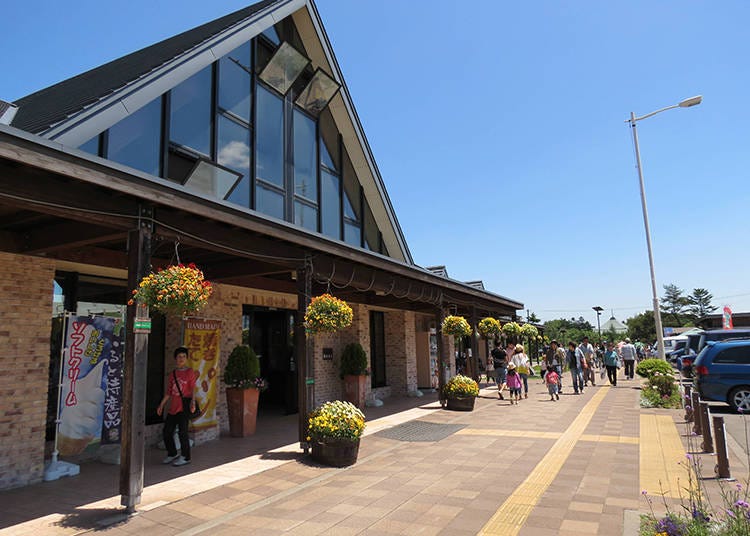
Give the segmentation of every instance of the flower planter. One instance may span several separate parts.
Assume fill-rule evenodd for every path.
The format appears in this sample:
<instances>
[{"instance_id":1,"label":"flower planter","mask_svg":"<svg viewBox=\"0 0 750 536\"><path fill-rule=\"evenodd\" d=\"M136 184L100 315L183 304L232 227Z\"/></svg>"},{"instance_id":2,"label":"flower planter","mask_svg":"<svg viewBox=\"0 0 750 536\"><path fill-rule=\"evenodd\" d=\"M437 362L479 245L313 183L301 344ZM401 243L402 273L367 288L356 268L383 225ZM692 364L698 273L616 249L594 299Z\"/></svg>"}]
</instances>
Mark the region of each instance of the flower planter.
<instances>
[{"instance_id":1,"label":"flower planter","mask_svg":"<svg viewBox=\"0 0 750 536\"><path fill-rule=\"evenodd\" d=\"M357 461L360 439L312 439L312 458L319 463L335 467L344 467L352 465Z\"/></svg>"},{"instance_id":2,"label":"flower planter","mask_svg":"<svg viewBox=\"0 0 750 536\"><path fill-rule=\"evenodd\" d=\"M364 409L365 405L366 375L344 375L344 400L353 404L360 409Z\"/></svg>"},{"instance_id":3,"label":"flower planter","mask_svg":"<svg viewBox=\"0 0 750 536\"><path fill-rule=\"evenodd\" d=\"M473 411L476 397L471 396L469 397L451 397L447 398L447 409L455 411Z\"/></svg>"},{"instance_id":4,"label":"flower planter","mask_svg":"<svg viewBox=\"0 0 750 536\"><path fill-rule=\"evenodd\" d=\"M256 429L256 421L257 417L258 401L260 390L255 388L242 389L238 388L227 388L226 392L230 432L231 437L246 437L255 433Z\"/></svg>"}]
</instances>

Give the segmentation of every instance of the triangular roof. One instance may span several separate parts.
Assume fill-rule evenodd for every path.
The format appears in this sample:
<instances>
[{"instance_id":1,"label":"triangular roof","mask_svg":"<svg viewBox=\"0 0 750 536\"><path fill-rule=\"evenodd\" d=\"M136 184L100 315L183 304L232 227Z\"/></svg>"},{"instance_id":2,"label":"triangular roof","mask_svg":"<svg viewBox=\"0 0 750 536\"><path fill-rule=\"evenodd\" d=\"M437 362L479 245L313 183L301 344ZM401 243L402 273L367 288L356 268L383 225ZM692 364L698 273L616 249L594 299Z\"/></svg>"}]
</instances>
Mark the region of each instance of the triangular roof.
<instances>
[{"instance_id":1,"label":"triangular roof","mask_svg":"<svg viewBox=\"0 0 750 536\"><path fill-rule=\"evenodd\" d=\"M288 16L292 16L308 56L314 67L321 67L342 86L328 107L341 134L346 149L389 253L398 259L413 265L413 260L332 49L313 0L265 0L145 48L20 99L15 104L19 107L11 125L72 147L77 147L118 122L234 49Z\"/></svg>"},{"instance_id":2,"label":"triangular roof","mask_svg":"<svg viewBox=\"0 0 750 536\"><path fill-rule=\"evenodd\" d=\"M626 325L619 321L613 316L601 326L602 331L608 331L613 330L618 333L622 333L628 330Z\"/></svg>"}]
</instances>

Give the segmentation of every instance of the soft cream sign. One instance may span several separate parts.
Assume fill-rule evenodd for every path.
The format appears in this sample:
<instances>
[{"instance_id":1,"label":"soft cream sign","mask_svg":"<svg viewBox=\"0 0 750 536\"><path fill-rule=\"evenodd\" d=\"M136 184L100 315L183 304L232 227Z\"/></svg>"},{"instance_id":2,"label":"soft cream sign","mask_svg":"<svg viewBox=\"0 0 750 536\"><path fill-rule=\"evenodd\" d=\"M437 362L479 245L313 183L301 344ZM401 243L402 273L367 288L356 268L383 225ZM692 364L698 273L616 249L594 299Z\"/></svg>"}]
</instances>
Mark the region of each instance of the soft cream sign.
<instances>
[{"instance_id":1,"label":"soft cream sign","mask_svg":"<svg viewBox=\"0 0 750 536\"><path fill-rule=\"evenodd\" d=\"M60 398L60 422L58 430L58 450L60 455L71 456L79 454L91 443L100 439L104 414L107 379L108 361L112 348L115 319L106 317L89 317L69 316L67 320L66 333L63 354L61 391Z\"/></svg>"}]
</instances>

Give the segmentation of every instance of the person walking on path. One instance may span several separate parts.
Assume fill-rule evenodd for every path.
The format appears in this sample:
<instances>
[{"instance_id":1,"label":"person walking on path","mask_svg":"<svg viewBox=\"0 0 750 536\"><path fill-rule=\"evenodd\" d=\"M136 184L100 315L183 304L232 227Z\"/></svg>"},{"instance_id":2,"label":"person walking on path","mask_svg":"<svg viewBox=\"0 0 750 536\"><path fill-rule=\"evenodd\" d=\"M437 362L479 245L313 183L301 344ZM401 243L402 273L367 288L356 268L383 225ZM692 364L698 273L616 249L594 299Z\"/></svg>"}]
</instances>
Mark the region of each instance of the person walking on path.
<instances>
[{"instance_id":1,"label":"person walking on path","mask_svg":"<svg viewBox=\"0 0 750 536\"><path fill-rule=\"evenodd\" d=\"M516 371L520 377L523 384L524 398L528 398L528 377L531 372L531 364L529 359L525 352L522 344L517 344L514 349L514 353L511 359L511 363L515 365Z\"/></svg>"},{"instance_id":2,"label":"person walking on path","mask_svg":"<svg viewBox=\"0 0 750 536\"><path fill-rule=\"evenodd\" d=\"M506 386L507 366L508 363L505 351L501 349L499 340L495 340L495 347L491 352L491 356L492 356L496 382L498 390L499 399L504 400L503 391Z\"/></svg>"},{"instance_id":3,"label":"person walking on path","mask_svg":"<svg viewBox=\"0 0 750 536\"><path fill-rule=\"evenodd\" d=\"M604 355L604 363L606 368L609 381L611 385L616 386L617 382L617 374L619 362L619 356L614 346L614 342L607 342L607 349Z\"/></svg>"},{"instance_id":4,"label":"person walking on path","mask_svg":"<svg viewBox=\"0 0 750 536\"><path fill-rule=\"evenodd\" d=\"M548 373L553 369L557 374L558 392L562 394L562 367L565 360L565 351L559 347L559 343L555 340L550 342L550 347L546 355L547 369Z\"/></svg>"},{"instance_id":5,"label":"person walking on path","mask_svg":"<svg viewBox=\"0 0 750 536\"><path fill-rule=\"evenodd\" d=\"M184 406L183 399L189 399L189 412L195 411L195 402L194 395L198 372L187 366L188 349L184 347L177 347L174 352L174 357L177 367L170 376L167 391L157 408L157 415L162 416L166 409L165 421L163 431L163 440L168 453L162 463L177 466L189 464L191 460L191 456L188 429L189 420L188 413L188 408ZM180 445L180 455L178 456L174 438L175 427L177 428Z\"/></svg>"},{"instance_id":6,"label":"person walking on path","mask_svg":"<svg viewBox=\"0 0 750 536\"><path fill-rule=\"evenodd\" d=\"M625 344L621 348L621 354L625 370L625 378L633 380L634 376L635 362L637 358L637 352L635 346L631 342L630 338L625 338Z\"/></svg>"},{"instance_id":7,"label":"person walking on path","mask_svg":"<svg viewBox=\"0 0 750 536\"><path fill-rule=\"evenodd\" d=\"M509 362L508 367L506 381L509 389L511 405L518 404L521 397L522 382L520 374L517 371L514 362Z\"/></svg>"},{"instance_id":8,"label":"person walking on path","mask_svg":"<svg viewBox=\"0 0 750 536\"><path fill-rule=\"evenodd\" d=\"M583 389L584 385L583 380L583 368L585 364L585 359L582 352L577 348L575 342L570 341L566 353L566 360L568 364L571 375L573 388L575 394L583 393Z\"/></svg>"},{"instance_id":9,"label":"person walking on path","mask_svg":"<svg viewBox=\"0 0 750 536\"><path fill-rule=\"evenodd\" d=\"M552 400L559 400L559 392L558 387L559 377L557 373L554 369L550 369L545 376L545 382Z\"/></svg>"},{"instance_id":10,"label":"person walking on path","mask_svg":"<svg viewBox=\"0 0 750 536\"><path fill-rule=\"evenodd\" d=\"M589 383L593 386L595 386L595 377L596 355L593 347L589 342L588 337L584 337L578 348L584 356L585 361L587 366L583 369L583 376L584 386Z\"/></svg>"}]
</instances>

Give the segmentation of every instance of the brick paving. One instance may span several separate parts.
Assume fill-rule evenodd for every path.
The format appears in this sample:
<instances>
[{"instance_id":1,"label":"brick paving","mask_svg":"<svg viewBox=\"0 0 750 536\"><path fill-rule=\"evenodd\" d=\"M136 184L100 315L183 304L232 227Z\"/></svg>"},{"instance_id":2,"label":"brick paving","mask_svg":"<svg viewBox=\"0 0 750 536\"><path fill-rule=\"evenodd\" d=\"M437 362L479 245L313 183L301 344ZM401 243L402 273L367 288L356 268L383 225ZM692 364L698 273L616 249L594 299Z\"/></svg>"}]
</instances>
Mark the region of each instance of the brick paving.
<instances>
[{"instance_id":1,"label":"brick paving","mask_svg":"<svg viewBox=\"0 0 750 536\"><path fill-rule=\"evenodd\" d=\"M638 407L638 381L621 381L616 388L598 385L577 396L566 391L557 402L550 401L538 378L531 379L529 398L514 406L497 398L495 386L482 389L473 412L443 411L431 393L420 399L392 401L382 408L367 408L368 432L361 442L358 464L339 469L320 466L299 451L295 443L296 416L261 421L256 437L244 439L225 438L195 447L194 463L183 469L158 464L164 451L147 451L146 488L137 515L126 517L120 513L117 491L117 467L93 463L83 465L81 476L0 493L0 535L101 533L117 535L152 534L354 535L433 535L515 534L528 535L637 534L637 512L649 511L640 491L641 415L669 415L675 424L682 422L681 410L643 410ZM414 441L407 435L379 433L415 419L428 423L420 426L439 435L452 424L450 435L436 441ZM671 448L664 459L685 456Z\"/></svg>"}]
</instances>

